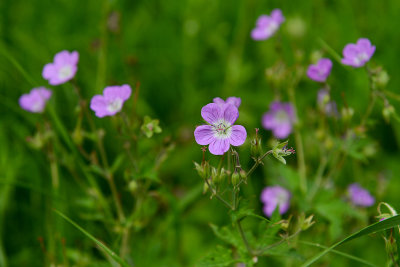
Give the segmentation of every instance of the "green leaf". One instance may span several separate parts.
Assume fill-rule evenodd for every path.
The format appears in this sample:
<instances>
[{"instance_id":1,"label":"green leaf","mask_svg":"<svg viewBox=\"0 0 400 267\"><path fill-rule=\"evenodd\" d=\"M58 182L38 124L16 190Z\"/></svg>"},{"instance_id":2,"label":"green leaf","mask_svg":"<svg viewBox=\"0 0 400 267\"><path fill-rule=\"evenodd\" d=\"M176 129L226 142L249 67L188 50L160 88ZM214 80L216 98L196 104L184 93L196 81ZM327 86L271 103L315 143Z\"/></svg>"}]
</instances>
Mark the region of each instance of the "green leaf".
<instances>
[{"instance_id":1,"label":"green leaf","mask_svg":"<svg viewBox=\"0 0 400 267\"><path fill-rule=\"evenodd\" d=\"M338 246L342 244L357 238L370 234L378 232L395 227L396 226L400 225L400 215L397 215L392 217L379 222L378 222L366 227L355 233L338 242L330 247L306 261L302 266L303 267L309 266L315 262L323 256L331 251Z\"/></svg>"},{"instance_id":2,"label":"green leaf","mask_svg":"<svg viewBox=\"0 0 400 267\"><path fill-rule=\"evenodd\" d=\"M56 213L64 219L75 227L80 231L86 236L94 242L100 247L111 257L117 262L123 266L124 267L131 267L128 264L113 251L89 233L68 217L59 211L58 210L54 210L55 214Z\"/></svg>"},{"instance_id":3,"label":"green leaf","mask_svg":"<svg viewBox=\"0 0 400 267\"><path fill-rule=\"evenodd\" d=\"M233 259L231 249L221 246L217 246L211 253L202 259L200 261L196 266L201 267L219 267L232 266L232 264L238 261Z\"/></svg>"}]
</instances>

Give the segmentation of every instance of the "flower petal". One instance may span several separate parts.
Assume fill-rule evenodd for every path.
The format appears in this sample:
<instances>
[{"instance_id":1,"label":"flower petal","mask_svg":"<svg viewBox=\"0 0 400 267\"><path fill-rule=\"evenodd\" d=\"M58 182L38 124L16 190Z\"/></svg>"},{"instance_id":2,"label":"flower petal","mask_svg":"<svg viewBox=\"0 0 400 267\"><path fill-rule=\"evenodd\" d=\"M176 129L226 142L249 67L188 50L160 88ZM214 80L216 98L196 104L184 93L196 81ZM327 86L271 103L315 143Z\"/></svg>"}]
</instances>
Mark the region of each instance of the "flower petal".
<instances>
[{"instance_id":1,"label":"flower petal","mask_svg":"<svg viewBox=\"0 0 400 267\"><path fill-rule=\"evenodd\" d=\"M108 100L120 99L124 101L128 99L130 96L132 91L130 86L128 85L123 85L121 86L109 86L104 89L103 93L104 97Z\"/></svg>"},{"instance_id":2,"label":"flower petal","mask_svg":"<svg viewBox=\"0 0 400 267\"><path fill-rule=\"evenodd\" d=\"M245 141L247 136L247 133L244 127L240 125L234 125L233 127L232 125L232 130L231 135L229 139L230 144L234 146L238 146L242 145Z\"/></svg>"},{"instance_id":3,"label":"flower petal","mask_svg":"<svg viewBox=\"0 0 400 267\"><path fill-rule=\"evenodd\" d=\"M262 125L264 128L269 130L274 128L276 124L275 120L274 115L272 112L268 112L264 114L262 118Z\"/></svg>"},{"instance_id":4,"label":"flower petal","mask_svg":"<svg viewBox=\"0 0 400 267\"><path fill-rule=\"evenodd\" d=\"M101 95L95 95L91 100L90 107L94 112L95 110L95 115L100 118L108 115L107 107L107 103L103 96Z\"/></svg>"},{"instance_id":5,"label":"flower petal","mask_svg":"<svg viewBox=\"0 0 400 267\"><path fill-rule=\"evenodd\" d=\"M201 115L204 120L209 123L212 124L216 121L222 118L222 113L223 111L219 105L214 103L210 103L203 107L201 111Z\"/></svg>"},{"instance_id":6,"label":"flower petal","mask_svg":"<svg viewBox=\"0 0 400 267\"><path fill-rule=\"evenodd\" d=\"M213 139L215 140L211 142L209 146L209 152L215 155L222 155L229 150L229 143L228 139Z\"/></svg>"},{"instance_id":7,"label":"flower petal","mask_svg":"<svg viewBox=\"0 0 400 267\"><path fill-rule=\"evenodd\" d=\"M237 97L228 97L226 101L226 103L232 104L238 108L239 108L239 107L241 104L241 98Z\"/></svg>"},{"instance_id":8,"label":"flower petal","mask_svg":"<svg viewBox=\"0 0 400 267\"><path fill-rule=\"evenodd\" d=\"M57 75L56 69L52 63L49 63L45 65L42 72L42 75L44 79L48 80Z\"/></svg>"},{"instance_id":9,"label":"flower petal","mask_svg":"<svg viewBox=\"0 0 400 267\"><path fill-rule=\"evenodd\" d=\"M239 113L237 107L233 105L229 104L225 104L223 108L223 118L232 125L237 119L239 115Z\"/></svg>"},{"instance_id":10,"label":"flower petal","mask_svg":"<svg viewBox=\"0 0 400 267\"><path fill-rule=\"evenodd\" d=\"M225 102L222 98L218 97L217 97L213 99L213 102L220 105L224 105L225 103Z\"/></svg>"},{"instance_id":11,"label":"flower petal","mask_svg":"<svg viewBox=\"0 0 400 267\"><path fill-rule=\"evenodd\" d=\"M290 134L292 130L292 126L290 122L286 122L288 123L283 123L275 126L273 130L273 134L276 138L280 139L284 139L288 137Z\"/></svg>"},{"instance_id":12,"label":"flower petal","mask_svg":"<svg viewBox=\"0 0 400 267\"><path fill-rule=\"evenodd\" d=\"M212 126L208 125L202 125L200 126L199 126L195 129L194 134L196 142L200 145L209 145L215 138L213 134Z\"/></svg>"}]
</instances>

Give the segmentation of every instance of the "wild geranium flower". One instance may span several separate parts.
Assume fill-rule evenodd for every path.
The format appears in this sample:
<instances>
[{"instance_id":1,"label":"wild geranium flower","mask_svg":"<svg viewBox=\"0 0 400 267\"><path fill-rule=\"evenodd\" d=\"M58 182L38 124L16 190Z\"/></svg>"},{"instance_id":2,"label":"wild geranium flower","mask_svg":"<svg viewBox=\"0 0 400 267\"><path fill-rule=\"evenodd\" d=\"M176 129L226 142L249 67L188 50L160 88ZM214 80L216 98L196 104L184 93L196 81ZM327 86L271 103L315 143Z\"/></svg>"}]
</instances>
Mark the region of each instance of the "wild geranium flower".
<instances>
[{"instance_id":1,"label":"wild geranium flower","mask_svg":"<svg viewBox=\"0 0 400 267\"><path fill-rule=\"evenodd\" d=\"M355 67L361 67L365 65L370 59L374 53L375 51L375 46L371 45L371 43L369 39L363 38L359 38L356 44L348 44L344 47L343 52L344 59L343 57L342 62L342 63L346 65L349 65Z\"/></svg>"},{"instance_id":2,"label":"wild geranium flower","mask_svg":"<svg viewBox=\"0 0 400 267\"><path fill-rule=\"evenodd\" d=\"M130 85L124 85L120 86L110 86L105 88L102 95L96 95L91 99L90 108L94 111L97 117L112 116L119 112L122 108L124 103L130 96L132 91Z\"/></svg>"},{"instance_id":3,"label":"wild geranium flower","mask_svg":"<svg viewBox=\"0 0 400 267\"><path fill-rule=\"evenodd\" d=\"M221 155L229 150L230 145L239 146L243 144L247 136L247 133L244 127L240 125L233 125L237 119L239 115L237 107L231 104L219 105L215 103L210 103L203 107L201 111L201 117L210 125L202 125L197 127L194 132L196 142L201 145L209 145L209 152L215 155Z\"/></svg>"},{"instance_id":4,"label":"wild geranium flower","mask_svg":"<svg viewBox=\"0 0 400 267\"><path fill-rule=\"evenodd\" d=\"M54 61L45 65L43 69L42 75L44 79L48 80L50 85L59 85L64 83L72 79L75 75L77 70L77 66L79 58L79 55L77 51L69 52L65 50L58 53L54 56Z\"/></svg>"},{"instance_id":5,"label":"wild geranium flower","mask_svg":"<svg viewBox=\"0 0 400 267\"><path fill-rule=\"evenodd\" d=\"M23 94L19 99L19 103L21 107L22 108L30 112L37 113L42 113L44 110L46 103L52 95L52 91L47 89L43 87L39 87L31 90L29 94Z\"/></svg>"},{"instance_id":6,"label":"wild geranium flower","mask_svg":"<svg viewBox=\"0 0 400 267\"><path fill-rule=\"evenodd\" d=\"M371 206L375 203L375 199L367 190L363 188L357 183L354 183L350 185L349 184L348 191L350 199L353 204L358 206L367 207Z\"/></svg>"},{"instance_id":7,"label":"wild geranium flower","mask_svg":"<svg viewBox=\"0 0 400 267\"><path fill-rule=\"evenodd\" d=\"M241 103L241 99L238 97L228 97L225 102L222 98L219 97L217 97L213 99L213 102L217 104L222 106L226 104L231 104L239 108L239 107Z\"/></svg>"},{"instance_id":8,"label":"wild geranium flower","mask_svg":"<svg viewBox=\"0 0 400 267\"><path fill-rule=\"evenodd\" d=\"M332 62L330 59L326 58L321 58L317 63L309 66L307 72L307 76L311 79L318 82L325 82L328 77L330 74L332 66Z\"/></svg>"},{"instance_id":9,"label":"wild geranium flower","mask_svg":"<svg viewBox=\"0 0 400 267\"><path fill-rule=\"evenodd\" d=\"M269 111L263 115L262 120L262 124L264 128L268 130L272 130L274 136L279 139L283 139L287 138L292 131L293 125L295 121L294 109L291 103L284 103L276 101L271 103Z\"/></svg>"},{"instance_id":10,"label":"wild geranium flower","mask_svg":"<svg viewBox=\"0 0 400 267\"><path fill-rule=\"evenodd\" d=\"M275 209L279 207L279 212L281 215L287 212L290 206L291 193L286 189L280 186L272 186L264 188L261 194L261 202L264 204L263 211L266 216L271 217Z\"/></svg>"},{"instance_id":11,"label":"wild geranium flower","mask_svg":"<svg viewBox=\"0 0 400 267\"><path fill-rule=\"evenodd\" d=\"M257 40L255 41L265 40L269 38L279 29L280 25L284 22L285 18L284 18L280 9L275 9L271 12L270 16L266 15L262 15L257 19L256 26L252 31L251 34L252 39Z\"/></svg>"}]
</instances>

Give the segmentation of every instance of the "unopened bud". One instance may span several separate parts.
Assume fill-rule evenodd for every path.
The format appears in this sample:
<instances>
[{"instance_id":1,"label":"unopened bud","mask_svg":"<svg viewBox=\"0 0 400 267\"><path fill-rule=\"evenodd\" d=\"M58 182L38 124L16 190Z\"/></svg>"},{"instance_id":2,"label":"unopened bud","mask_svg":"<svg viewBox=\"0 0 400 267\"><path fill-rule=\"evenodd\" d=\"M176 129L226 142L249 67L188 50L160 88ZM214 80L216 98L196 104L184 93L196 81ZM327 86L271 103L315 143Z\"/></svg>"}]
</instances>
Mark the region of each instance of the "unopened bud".
<instances>
[{"instance_id":1,"label":"unopened bud","mask_svg":"<svg viewBox=\"0 0 400 267\"><path fill-rule=\"evenodd\" d=\"M352 118L354 114L354 110L350 107L344 107L341 111L342 115L342 118L344 121L348 121L352 119L350 118Z\"/></svg>"},{"instance_id":2,"label":"unopened bud","mask_svg":"<svg viewBox=\"0 0 400 267\"><path fill-rule=\"evenodd\" d=\"M240 180L240 175L239 173L235 171L232 175L231 177L232 181L232 185L235 187L239 184Z\"/></svg>"},{"instance_id":3,"label":"unopened bud","mask_svg":"<svg viewBox=\"0 0 400 267\"><path fill-rule=\"evenodd\" d=\"M387 107L386 105L382 111L382 114L386 122L389 123L390 121L391 116L395 113L395 110L393 106L391 105L387 105Z\"/></svg>"},{"instance_id":4,"label":"unopened bud","mask_svg":"<svg viewBox=\"0 0 400 267\"><path fill-rule=\"evenodd\" d=\"M313 216L315 215L311 215L305 219L304 220L301 227L303 229L301 230L306 230L312 226L315 222L314 220L313 222Z\"/></svg>"},{"instance_id":5,"label":"unopened bud","mask_svg":"<svg viewBox=\"0 0 400 267\"><path fill-rule=\"evenodd\" d=\"M133 180L129 182L128 187L129 191L133 192L132 193L136 192L137 188L138 190L138 185L136 181L134 180Z\"/></svg>"}]
</instances>

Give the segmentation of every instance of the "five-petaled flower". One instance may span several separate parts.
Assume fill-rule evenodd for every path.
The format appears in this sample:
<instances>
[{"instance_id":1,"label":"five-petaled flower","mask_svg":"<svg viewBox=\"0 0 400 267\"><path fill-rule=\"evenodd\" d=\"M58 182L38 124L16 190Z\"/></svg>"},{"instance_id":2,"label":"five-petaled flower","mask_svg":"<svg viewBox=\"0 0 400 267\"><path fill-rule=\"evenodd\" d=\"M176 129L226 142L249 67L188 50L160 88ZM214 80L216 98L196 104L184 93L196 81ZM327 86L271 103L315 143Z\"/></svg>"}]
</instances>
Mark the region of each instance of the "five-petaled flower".
<instances>
[{"instance_id":1,"label":"five-petaled flower","mask_svg":"<svg viewBox=\"0 0 400 267\"><path fill-rule=\"evenodd\" d=\"M194 132L196 142L201 145L209 145L209 151L215 155L222 155L229 150L230 145L239 146L243 144L247 136L247 133L244 127L240 125L233 125L239 116L238 110L236 106L229 104L220 105L215 103L210 103L203 107L201 111L201 115L203 118L209 125L202 125L197 127Z\"/></svg>"},{"instance_id":2,"label":"five-petaled flower","mask_svg":"<svg viewBox=\"0 0 400 267\"><path fill-rule=\"evenodd\" d=\"M46 103L52 95L52 91L47 89L43 87L39 87L31 90L29 94L23 94L19 99L19 103L21 107L22 108L30 112L37 113L42 113L44 110Z\"/></svg>"},{"instance_id":3,"label":"five-petaled flower","mask_svg":"<svg viewBox=\"0 0 400 267\"><path fill-rule=\"evenodd\" d=\"M332 66L332 62L330 59L326 58L321 58L317 63L309 66L307 72L307 76L311 79L318 82L325 82L328 77L330 74Z\"/></svg>"},{"instance_id":4,"label":"five-petaled flower","mask_svg":"<svg viewBox=\"0 0 400 267\"><path fill-rule=\"evenodd\" d=\"M256 26L252 31L251 33L251 37L256 41L265 40L269 38L279 29L280 25L284 22L285 18L284 18L280 9L275 9L271 12L270 16L266 15L262 15L257 19Z\"/></svg>"},{"instance_id":5,"label":"five-petaled flower","mask_svg":"<svg viewBox=\"0 0 400 267\"><path fill-rule=\"evenodd\" d=\"M225 102L222 98L219 97L217 97L213 99L213 102L217 104L222 106L226 104L231 104L239 108L239 107L241 103L241 99L238 97L228 97Z\"/></svg>"},{"instance_id":6,"label":"five-petaled flower","mask_svg":"<svg viewBox=\"0 0 400 267\"><path fill-rule=\"evenodd\" d=\"M75 75L77 70L77 66L79 58L79 55L77 51L69 52L65 50L58 53L54 56L54 61L45 65L43 69L42 75L44 79L48 80L50 85L59 85L64 83L72 79Z\"/></svg>"},{"instance_id":7,"label":"five-petaled flower","mask_svg":"<svg viewBox=\"0 0 400 267\"><path fill-rule=\"evenodd\" d=\"M287 212L290 206L291 193L286 189L280 186L271 186L264 188L261 194L260 198L264 205L263 210L264 214L269 217L271 217L275 209L279 207L279 214L283 214Z\"/></svg>"},{"instance_id":8,"label":"five-petaled flower","mask_svg":"<svg viewBox=\"0 0 400 267\"><path fill-rule=\"evenodd\" d=\"M122 108L123 104L130 96L132 91L130 85L124 85L120 86L110 86L105 88L102 95L96 95L91 99L90 108L94 111L97 117L112 116L119 112Z\"/></svg>"},{"instance_id":9,"label":"five-petaled flower","mask_svg":"<svg viewBox=\"0 0 400 267\"><path fill-rule=\"evenodd\" d=\"M268 130L272 130L274 136L279 139L283 139L287 138L292 131L293 125L295 121L294 109L291 103L284 103L276 101L271 103L269 111L263 115L262 120L262 124L264 128Z\"/></svg>"},{"instance_id":10,"label":"five-petaled flower","mask_svg":"<svg viewBox=\"0 0 400 267\"><path fill-rule=\"evenodd\" d=\"M369 39L363 38L359 38L356 44L348 44L344 47L343 52L344 59L343 57L342 62L342 63L346 65L349 65L355 67L361 67L365 65L370 59L374 53L375 51L375 46L372 45Z\"/></svg>"},{"instance_id":11,"label":"five-petaled flower","mask_svg":"<svg viewBox=\"0 0 400 267\"><path fill-rule=\"evenodd\" d=\"M375 203L375 199L367 190L363 188L357 183L352 183L354 184L349 185L348 190L349 196L352 203L357 206L367 207L371 206Z\"/></svg>"}]
</instances>

